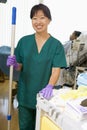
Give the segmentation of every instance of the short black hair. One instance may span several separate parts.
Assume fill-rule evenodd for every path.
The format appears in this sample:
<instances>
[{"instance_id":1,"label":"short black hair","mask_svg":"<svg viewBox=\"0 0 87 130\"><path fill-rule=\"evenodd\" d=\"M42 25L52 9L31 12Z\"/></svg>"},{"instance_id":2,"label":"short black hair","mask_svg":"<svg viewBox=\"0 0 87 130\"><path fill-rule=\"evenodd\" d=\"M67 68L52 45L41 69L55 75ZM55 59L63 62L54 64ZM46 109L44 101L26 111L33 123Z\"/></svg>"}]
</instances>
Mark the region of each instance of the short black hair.
<instances>
[{"instance_id":1,"label":"short black hair","mask_svg":"<svg viewBox=\"0 0 87 130\"><path fill-rule=\"evenodd\" d=\"M51 13L50 14L50 10L46 5L39 3L41 4L34 5L31 10L30 15L31 20L33 17L37 12L37 11L42 10L44 14L48 19L52 20Z\"/></svg>"},{"instance_id":2,"label":"short black hair","mask_svg":"<svg viewBox=\"0 0 87 130\"><path fill-rule=\"evenodd\" d=\"M79 31L74 31L75 36L78 37L80 36L81 32Z\"/></svg>"}]
</instances>

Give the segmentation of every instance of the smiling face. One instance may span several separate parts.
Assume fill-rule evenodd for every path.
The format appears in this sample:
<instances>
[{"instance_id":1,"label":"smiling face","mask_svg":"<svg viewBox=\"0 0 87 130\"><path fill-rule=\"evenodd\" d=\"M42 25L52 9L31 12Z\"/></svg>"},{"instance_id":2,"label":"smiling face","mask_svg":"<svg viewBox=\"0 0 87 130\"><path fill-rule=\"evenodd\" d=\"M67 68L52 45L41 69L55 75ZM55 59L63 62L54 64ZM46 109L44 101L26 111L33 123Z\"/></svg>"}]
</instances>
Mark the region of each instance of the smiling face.
<instances>
[{"instance_id":1,"label":"smiling face","mask_svg":"<svg viewBox=\"0 0 87 130\"><path fill-rule=\"evenodd\" d=\"M42 33L47 32L47 29L50 22L50 19L44 15L44 14L42 10L38 10L32 18L32 25L34 29L37 33Z\"/></svg>"}]
</instances>

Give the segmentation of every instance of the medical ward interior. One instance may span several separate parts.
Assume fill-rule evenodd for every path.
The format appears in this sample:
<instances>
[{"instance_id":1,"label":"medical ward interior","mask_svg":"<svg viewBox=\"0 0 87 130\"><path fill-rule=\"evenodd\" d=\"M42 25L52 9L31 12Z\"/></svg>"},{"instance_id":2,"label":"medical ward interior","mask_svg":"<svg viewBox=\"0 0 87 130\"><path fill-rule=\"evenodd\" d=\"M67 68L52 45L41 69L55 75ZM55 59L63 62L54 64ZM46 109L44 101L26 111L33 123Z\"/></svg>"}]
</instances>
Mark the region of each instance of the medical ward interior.
<instances>
[{"instance_id":1,"label":"medical ward interior","mask_svg":"<svg viewBox=\"0 0 87 130\"><path fill-rule=\"evenodd\" d=\"M75 30L78 30L82 32L80 36L75 40L74 40L72 46L70 43L67 50L65 54L68 66L66 69L61 69L60 77L53 91L53 97L49 100L47 100L41 97L37 93L36 118L36 126L35 130L87 130L87 18L85 17L86 7L86 0L77 0L77 2L74 0L39 0L0 0L0 130L19 130L18 119L18 115L17 88L17 84L19 76L19 72L18 72L14 70L13 75L12 83L11 84L11 89L10 86L10 77L9 70L6 66L6 62L7 56L11 54L11 39L12 35L11 33L12 27L11 23L12 11L12 7L16 7L17 9L17 16L15 28L14 46L16 47L18 41L20 37L26 34L33 33L29 19L29 12L32 6L33 5L39 3L43 3L47 5L52 9L53 21L53 22L50 27L50 32L61 40L63 44L64 48L68 45L67 43L69 35ZM9 124L7 118L6 118L9 112L12 116L12 118L10 122L11 127L9 128L8 129ZM61 11L62 12L60 16L58 18L58 14L57 12ZM63 21L60 21L61 17L64 17ZM70 17L74 18L72 20L72 25ZM75 9L74 15L72 13ZM82 26L79 24L83 22ZM75 14L76 12L76 16L75 18ZM65 38L64 40L64 36L65 34ZM79 21L75 21L78 20L79 18ZM66 31L69 30L68 32Z\"/></svg>"}]
</instances>

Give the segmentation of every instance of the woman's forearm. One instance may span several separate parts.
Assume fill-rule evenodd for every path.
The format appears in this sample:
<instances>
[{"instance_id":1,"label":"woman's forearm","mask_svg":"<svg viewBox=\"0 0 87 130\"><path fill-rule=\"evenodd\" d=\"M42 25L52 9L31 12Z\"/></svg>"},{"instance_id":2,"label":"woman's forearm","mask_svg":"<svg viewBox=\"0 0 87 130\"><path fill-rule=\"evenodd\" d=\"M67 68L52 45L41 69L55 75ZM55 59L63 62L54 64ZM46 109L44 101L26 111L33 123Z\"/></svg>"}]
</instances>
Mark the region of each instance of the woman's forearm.
<instances>
[{"instance_id":1,"label":"woman's forearm","mask_svg":"<svg viewBox=\"0 0 87 130\"><path fill-rule=\"evenodd\" d=\"M59 78L60 72L61 69L59 68L53 68L52 71L51 78L50 76L49 84L51 84L53 86L56 84Z\"/></svg>"}]
</instances>

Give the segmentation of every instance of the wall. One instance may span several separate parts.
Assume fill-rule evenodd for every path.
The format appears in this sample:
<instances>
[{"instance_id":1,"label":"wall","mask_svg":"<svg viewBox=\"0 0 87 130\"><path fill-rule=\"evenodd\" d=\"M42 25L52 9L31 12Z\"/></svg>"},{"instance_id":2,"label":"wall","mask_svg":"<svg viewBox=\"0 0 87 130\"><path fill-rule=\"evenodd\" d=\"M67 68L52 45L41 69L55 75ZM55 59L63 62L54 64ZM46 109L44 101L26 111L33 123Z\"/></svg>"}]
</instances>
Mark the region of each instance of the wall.
<instances>
[{"instance_id":1,"label":"wall","mask_svg":"<svg viewBox=\"0 0 87 130\"><path fill-rule=\"evenodd\" d=\"M11 27L12 17L12 7L16 7L17 9L17 13L16 11L17 16L16 20L16 24L15 39L15 46L16 46L18 41L20 38L21 37L26 34L33 33L34 31L31 25L31 21L29 16L30 10L33 5L38 3L38 0L31 0L33 1L25 0L8 0L6 4L4 4L0 3L0 46L5 45L10 46L11 42L11 31L12 25Z\"/></svg>"},{"instance_id":2,"label":"wall","mask_svg":"<svg viewBox=\"0 0 87 130\"><path fill-rule=\"evenodd\" d=\"M52 35L59 39L64 45L64 41L66 41L68 40L71 33L75 30L83 31L87 31L87 19L85 13L86 15L87 10L86 6L86 2L87 0L43 0L43 3L47 5L50 9L52 14L52 21L49 27L49 31L51 34ZM7 0L7 3L5 4L0 3L0 46L5 45L6 45L10 46L11 38L11 18L12 8L13 6L17 7L17 13L16 28L15 45L16 46L19 39L24 35L33 33L34 31L31 25L31 21L29 16L31 7L35 4L37 4L39 0Z\"/></svg>"}]
</instances>

